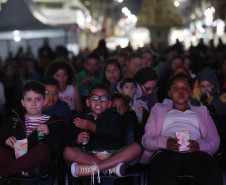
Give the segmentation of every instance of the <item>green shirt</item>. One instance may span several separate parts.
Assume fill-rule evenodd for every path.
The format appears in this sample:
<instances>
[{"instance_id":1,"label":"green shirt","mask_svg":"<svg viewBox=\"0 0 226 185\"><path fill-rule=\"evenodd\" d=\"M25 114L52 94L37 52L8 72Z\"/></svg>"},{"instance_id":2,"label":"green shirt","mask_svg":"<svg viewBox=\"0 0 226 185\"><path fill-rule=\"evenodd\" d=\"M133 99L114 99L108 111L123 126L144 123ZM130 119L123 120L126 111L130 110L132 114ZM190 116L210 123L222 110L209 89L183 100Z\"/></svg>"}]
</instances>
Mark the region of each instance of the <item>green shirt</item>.
<instances>
[{"instance_id":1,"label":"green shirt","mask_svg":"<svg viewBox=\"0 0 226 185\"><path fill-rule=\"evenodd\" d=\"M81 82L83 78L88 76L87 72L84 70L81 71L81 72L76 75L76 85L78 89L81 96L86 96L86 97L88 96L88 92L91 87L95 84L100 82L101 80L101 75L98 74L98 75L93 78L91 82L86 83L82 85L80 85Z\"/></svg>"}]
</instances>

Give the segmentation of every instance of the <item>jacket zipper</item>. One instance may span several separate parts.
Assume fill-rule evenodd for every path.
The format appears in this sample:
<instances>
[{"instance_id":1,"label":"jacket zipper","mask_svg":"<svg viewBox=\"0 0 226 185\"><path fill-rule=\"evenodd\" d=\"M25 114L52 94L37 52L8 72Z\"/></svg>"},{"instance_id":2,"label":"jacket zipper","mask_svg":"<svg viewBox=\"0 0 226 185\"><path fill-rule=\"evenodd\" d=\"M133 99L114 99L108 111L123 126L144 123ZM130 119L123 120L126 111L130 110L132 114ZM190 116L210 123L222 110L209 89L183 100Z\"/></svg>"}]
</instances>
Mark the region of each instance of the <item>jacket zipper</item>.
<instances>
[{"instance_id":1,"label":"jacket zipper","mask_svg":"<svg viewBox=\"0 0 226 185\"><path fill-rule=\"evenodd\" d=\"M21 121L20 117L16 111L12 110L13 113L15 113L23 127L26 137L27 139L35 130L32 131L28 137L27 135L25 125L24 123L23 125L22 119ZM61 120L57 120L47 123L45 121L46 125L48 125L54 123L58 121L59 121ZM64 121L63 119L62 121ZM51 117L51 116L50 115L50 117Z\"/></svg>"}]
</instances>

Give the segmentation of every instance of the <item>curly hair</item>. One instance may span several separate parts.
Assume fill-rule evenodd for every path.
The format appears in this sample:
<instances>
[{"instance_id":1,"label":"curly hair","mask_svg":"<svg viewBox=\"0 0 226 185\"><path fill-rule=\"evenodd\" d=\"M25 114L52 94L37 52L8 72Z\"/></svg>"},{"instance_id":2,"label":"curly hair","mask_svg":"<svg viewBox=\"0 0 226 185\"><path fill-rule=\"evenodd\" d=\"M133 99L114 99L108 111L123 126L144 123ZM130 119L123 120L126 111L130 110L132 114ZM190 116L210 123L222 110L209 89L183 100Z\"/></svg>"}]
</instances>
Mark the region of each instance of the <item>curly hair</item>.
<instances>
[{"instance_id":1,"label":"curly hair","mask_svg":"<svg viewBox=\"0 0 226 185\"><path fill-rule=\"evenodd\" d=\"M75 81L76 80L75 77L76 72L74 68L69 62L62 60L58 60L53 62L48 65L45 71L45 77L53 77L56 72L60 69L65 69L63 70L67 71L69 77L67 81L67 84L73 84Z\"/></svg>"}]
</instances>

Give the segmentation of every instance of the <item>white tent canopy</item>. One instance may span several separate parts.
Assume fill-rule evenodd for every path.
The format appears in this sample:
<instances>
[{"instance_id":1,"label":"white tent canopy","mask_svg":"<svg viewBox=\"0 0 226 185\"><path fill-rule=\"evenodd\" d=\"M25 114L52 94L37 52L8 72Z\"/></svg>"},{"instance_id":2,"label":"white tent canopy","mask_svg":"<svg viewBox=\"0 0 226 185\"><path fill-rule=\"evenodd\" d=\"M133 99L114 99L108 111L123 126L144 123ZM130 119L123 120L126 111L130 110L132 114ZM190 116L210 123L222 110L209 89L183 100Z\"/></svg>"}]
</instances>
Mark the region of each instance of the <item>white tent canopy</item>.
<instances>
[{"instance_id":1,"label":"white tent canopy","mask_svg":"<svg viewBox=\"0 0 226 185\"><path fill-rule=\"evenodd\" d=\"M46 25L42 23L33 16L26 3L24 0L9 0L2 6L2 10L0 13L0 32L4 31L21 30L33 30L50 29L54 28L54 27L47 25Z\"/></svg>"},{"instance_id":2,"label":"white tent canopy","mask_svg":"<svg viewBox=\"0 0 226 185\"><path fill-rule=\"evenodd\" d=\"M31 0L9 0L4 4L2 5L2 9L0 12L0 44L2 49L0 51L0 58L5 59L9 52L16 53L19 47L24 47L24 51L27 46L31 46L33 51L36 56L38 48L42 45L43 38L48 38L50 46L54 49L57 45L63 45L67 46L69 44L78 46L79 35L71 31L67 31L70 25L76 23L80 24L81 19L80 15L84 16L84 22L89 13L89 12L78 4L79 0L73 1L77 4L70 5L75 9L71 9L72 14L65 13L64 15L65 9L61 11L60 10L50 11L54 14L50 15L47 9L38 7L36 3ZM66 22L67 17L73 17L73 19L67 19L72 22ZM61 27L53 26L51 25L61 25ZM60 15L62 15L62 19L58 19ZM60 22L54 22L57 18ZM41 17L43 19L37 19ZM45 19L47 21L42 21Z\"/></svg>"}]
</instances>

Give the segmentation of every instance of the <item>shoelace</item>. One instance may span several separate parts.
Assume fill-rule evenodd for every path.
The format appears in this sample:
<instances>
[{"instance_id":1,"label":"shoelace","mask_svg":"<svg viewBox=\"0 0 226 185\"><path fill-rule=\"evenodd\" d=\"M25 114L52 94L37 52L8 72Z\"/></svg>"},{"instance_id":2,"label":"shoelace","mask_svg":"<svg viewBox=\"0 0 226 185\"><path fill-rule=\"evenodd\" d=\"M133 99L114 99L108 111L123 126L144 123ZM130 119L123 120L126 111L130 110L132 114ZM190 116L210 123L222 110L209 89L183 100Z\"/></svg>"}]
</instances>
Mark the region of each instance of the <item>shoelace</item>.
<instances>
[{"instance_id":1,"label":"shoelace","mask_svg":"<svg viewBox=\"0 0 226 185\"><path fill-rule=\"evenodd\" d=\"M94 184L95 184L94 181L95 177L94 179L94 174L96 170L97 172L97 179L98 183L101 183L100 177L100 173L98 165L95 163L93 164L96 165L92 168L91 175L91 185Z\"/></svg>"},{"instance_id":2,"label":"shoelace","mask_svg":"<svg viewBox=\"0 0 226 185\"><path fill-rule=\"evenodd\" d=\"M111 176L113 172L111 167L109 170L108 168L109 175Z\"/></svg>"}]
</instances>

